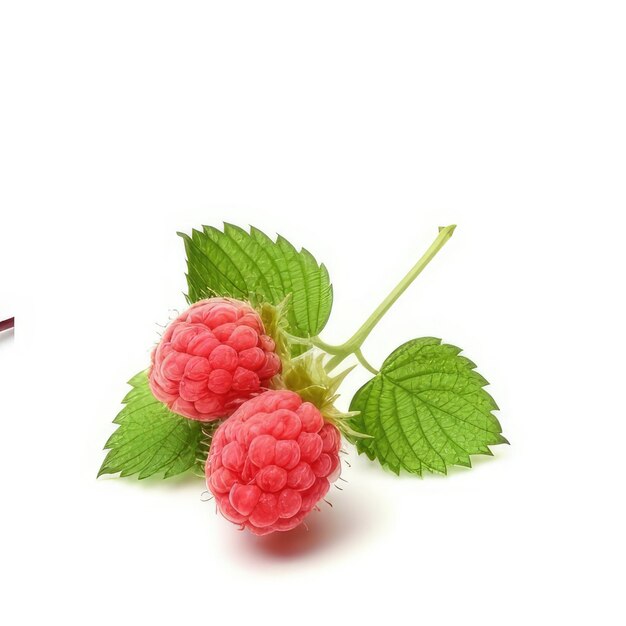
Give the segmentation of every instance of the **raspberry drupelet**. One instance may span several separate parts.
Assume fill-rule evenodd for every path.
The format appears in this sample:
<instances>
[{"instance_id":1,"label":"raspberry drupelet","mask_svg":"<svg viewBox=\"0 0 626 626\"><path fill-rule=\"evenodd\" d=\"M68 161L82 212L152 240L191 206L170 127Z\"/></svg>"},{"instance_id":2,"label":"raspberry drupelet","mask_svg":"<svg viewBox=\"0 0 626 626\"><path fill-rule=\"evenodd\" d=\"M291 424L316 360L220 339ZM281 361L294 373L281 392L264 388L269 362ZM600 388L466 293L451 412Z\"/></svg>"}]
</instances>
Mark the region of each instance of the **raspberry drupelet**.
<instances>
[{"instance_id":1,"label":"raspberry drupelet","mask_svg":"<svg viewBox=\"0 0 626 626\"><path fill-rule=\"evenodd\" d=\"M271 378L281 371L281 360L275 352L275 343L265 332L261 318L253 308L245 302L223 298L212 298L195 303L168 326L160 342L153 352L149 377L150 387L155 397L166 404L173 411L192 420L209 421L227 417L242 403L267 387Z\"/></svg>"},{"instance_id":2,"label":"raspberry drupelet","mask_svg":"<svg viewBox=\"0 0 626 626\"><path fill-rule=\"evenodd\" d=\"M328 491L331 482L338 478L340 471L339 449L341 444L340 433L335 426L324 421L322 414L313 404L303 401L297 393L286 390L267 391L243 404L214 434L206 466L207 487L214 495L219 509L226 518L260 536L276 531L286 531L298 526Z\"/></svg>"}]
</instances>

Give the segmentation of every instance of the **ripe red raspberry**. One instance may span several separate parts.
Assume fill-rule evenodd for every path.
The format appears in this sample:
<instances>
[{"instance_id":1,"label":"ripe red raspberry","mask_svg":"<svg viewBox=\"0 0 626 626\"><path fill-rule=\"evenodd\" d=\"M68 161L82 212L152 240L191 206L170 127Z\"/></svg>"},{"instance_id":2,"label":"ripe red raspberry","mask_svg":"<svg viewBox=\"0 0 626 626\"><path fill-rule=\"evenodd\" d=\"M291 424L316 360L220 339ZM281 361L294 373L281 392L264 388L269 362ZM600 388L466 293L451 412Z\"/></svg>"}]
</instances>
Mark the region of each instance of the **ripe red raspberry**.
<instances>
[{"instance_id":1,"label":"ripe red raspberry","mask_svg":"<svg viewBox=\"0 0 626 626\"><path fill-rule=\"evenodd\" d=\"M281 369L281 361L275 352L275 343L265 332L261 318L248 303L224 298L212 298L195 303L168 326L159 344L153 352L149 378L151 390L157 399L163 402L173 411L188 418L205 421L226 417L244 401L261 391Z\"/></svg>"},{"instance_id":2,"label":"ripe red raspberry","mask_svg":"<svg viewBox=\"0 0 626 626\"><path fill-rule=\"evenodd\" d=\"M320 412L313 404L303 401L297 393L286 390L271 390L246 402L224 423L219 427L214 435L206 465L207 486L214 495L221 513L229 520L246 528L258 535L289 530L297 526L327 492L331 481L337 480L340 470L339 450L340 444L340 433L334 425L325 422Z\"/></svg>"}]
</instances>

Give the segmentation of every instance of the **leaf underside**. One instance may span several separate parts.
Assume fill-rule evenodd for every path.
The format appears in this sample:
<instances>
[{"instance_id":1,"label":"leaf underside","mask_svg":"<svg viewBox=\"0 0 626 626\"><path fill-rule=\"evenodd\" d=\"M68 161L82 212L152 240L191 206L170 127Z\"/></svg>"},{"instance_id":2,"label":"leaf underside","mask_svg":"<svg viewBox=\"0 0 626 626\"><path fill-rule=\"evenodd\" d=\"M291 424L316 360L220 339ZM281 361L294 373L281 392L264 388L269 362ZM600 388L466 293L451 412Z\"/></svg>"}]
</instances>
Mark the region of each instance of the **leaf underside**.
<instances>
[{"instance_id":1,"label":"leaf underside","mask_svg":"<svg viewBox=\"0 0 626 626\"><path fill-rule=\"evenodd\" d=\"M147 371L143 371L128 381L132 388L123 401L124 407L114 420L119 426L106 443L105 449L109 449L98 475L120 473L121 477L137 474L140 480L157 474L167 478L186 471L194 465L202 434L201 423L180 416L172 412L152 395L148 382Z\"/></svg>"},{"instance_id":2,"label":"leaf underside","mask_svg":"<svg viewBox=\"0 0 626 626\"><path fill-rule=\"evenodd\" d=\"M501 426L492 411L499 409L494 400L484 389L488 382L475 371L475 364L459 354L462 350L435 338L424 338L409 341L398 348L387 358L378 374L364 385L354 396L349 410L361 411L350 423L354 430L371 436L371 438L354 438L357 449L397 474L402 470L422 476L423 471L446 473L449 466L456 465L471 467L470 454L492 455L488 446L509 442L502 436Z\"/></svg>"},{"instance_id":3,"label":"leaf underside","mask_svg":"<svg viewBox=\"0 0 626 626\"><path fill-rule=\"evenodd\" d=\"M323 264L318 264L314 257L305 249L298 251L283 236L278 236L275 242L258 229L251 227L250 232L230 224L224 224L224 231L205 225L201 231L193 230L191 235L178 233L184 240L187 256L188 301L193 302L217 295L242 299L257 298L277 306L289 295L287 316L290 332L297 337L315 336L323 329L329 317L333 299L332 288L327 270Z\"/></svg>"}]
</instances>

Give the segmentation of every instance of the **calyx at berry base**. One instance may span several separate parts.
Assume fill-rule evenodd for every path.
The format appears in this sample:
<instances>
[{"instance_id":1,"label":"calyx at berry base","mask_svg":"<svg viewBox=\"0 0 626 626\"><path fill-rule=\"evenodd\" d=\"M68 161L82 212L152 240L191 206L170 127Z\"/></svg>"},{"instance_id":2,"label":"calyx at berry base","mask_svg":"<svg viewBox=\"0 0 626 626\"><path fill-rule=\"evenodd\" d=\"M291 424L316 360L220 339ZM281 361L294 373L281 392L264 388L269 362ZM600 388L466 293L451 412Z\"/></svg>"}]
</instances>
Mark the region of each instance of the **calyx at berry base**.
<instances>
[{"instance_id":1,"label":"calyx at berry base","mask_svg":"<svg viewBox=\"0 0 626 626\"><path fill-rule=\"evenodd\" d=\"M282 237L271 239L255 227L247 231L227 223L222 230L208 226L183 236L187 257L188 309L171 321L153 350L151 366L131 379L124 406L114 421L118 426L105 445L108 451L99 474L170 477L191 470L203 476L220 512L229 521L258 535L295 528L318 506L341 471L340 454L352 443L359 452L395 473L443 472L455 465L471 467L471 455L492 453L489 446L508 443L493 412L499 408L484 388L488 383L458 348L433 337L413 339L394 349L378 369L367 360L361 347L378 322L451 237L455 226L441 227L435 240L413 267L349 339L339 345L329 345L319 336L330 316L333 293L327 269L306 250L298 250ZM337 371L348 356L374 375L354 395L347 411L338 407L340 385L356 365Z\"/></svg>"}]
</instances>

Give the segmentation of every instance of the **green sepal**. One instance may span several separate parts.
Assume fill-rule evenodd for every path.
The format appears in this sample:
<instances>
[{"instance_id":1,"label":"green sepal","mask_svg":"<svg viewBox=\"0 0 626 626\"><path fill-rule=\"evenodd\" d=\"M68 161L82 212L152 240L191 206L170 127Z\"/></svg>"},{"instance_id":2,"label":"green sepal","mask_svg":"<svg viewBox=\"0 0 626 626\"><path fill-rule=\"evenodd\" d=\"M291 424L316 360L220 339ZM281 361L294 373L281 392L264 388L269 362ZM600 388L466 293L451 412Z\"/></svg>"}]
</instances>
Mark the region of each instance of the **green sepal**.
<instances>
[{"instance_id":1,"label":"green sepal","mask_svg":"<svg viewBox=\"0 0 626 626\"><path fill-rule=\"evenodd\" d=\"M307 352L283 362L283 372L276 382L277 387L289 389L298 393L305 402L310 402L318 408L326 420L336 426L345 435L357 438L369 436L352 428L349 420L357 415L358 411L341 412L334 405L339 396L337 392L340 385L347 375L355 366L348 368L334 376L330 376L324 368L324 362L326 355L315 350L308 350Z\"/></svg>"}]
</instances>

